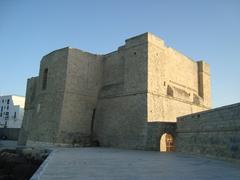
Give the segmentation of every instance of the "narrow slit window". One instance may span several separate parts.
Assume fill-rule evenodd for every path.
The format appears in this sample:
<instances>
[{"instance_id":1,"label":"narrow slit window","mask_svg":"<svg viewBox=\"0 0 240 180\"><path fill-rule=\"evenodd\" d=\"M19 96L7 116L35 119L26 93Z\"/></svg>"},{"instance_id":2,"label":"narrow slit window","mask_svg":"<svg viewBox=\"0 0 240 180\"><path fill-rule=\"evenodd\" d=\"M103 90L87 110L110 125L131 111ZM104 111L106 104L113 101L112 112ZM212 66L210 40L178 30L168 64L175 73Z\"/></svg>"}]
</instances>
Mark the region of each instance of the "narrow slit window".
<instances>
[{"instance_id":1,"label":"narrow slit window","mask_svg":"<svg viewBox=\"0 0 240 180\"><path fill-rule=\"evenodd\" d=\"M42 86L42 90L45 90L47 87L47 83L48 73L48 69L46 68L43 73L43 79Z\"/></svg>"},{"instance_id":2,"label":"narrow slit window","mask_svg":"<svg viewBox=\"0 0 240 180\"><path fill-rule=\"evenodd\" d=\"M95 115L96 109L93 109L92 119L91 124L91 133L93 133L94 125Z\"/></svg>"}]
</instances>

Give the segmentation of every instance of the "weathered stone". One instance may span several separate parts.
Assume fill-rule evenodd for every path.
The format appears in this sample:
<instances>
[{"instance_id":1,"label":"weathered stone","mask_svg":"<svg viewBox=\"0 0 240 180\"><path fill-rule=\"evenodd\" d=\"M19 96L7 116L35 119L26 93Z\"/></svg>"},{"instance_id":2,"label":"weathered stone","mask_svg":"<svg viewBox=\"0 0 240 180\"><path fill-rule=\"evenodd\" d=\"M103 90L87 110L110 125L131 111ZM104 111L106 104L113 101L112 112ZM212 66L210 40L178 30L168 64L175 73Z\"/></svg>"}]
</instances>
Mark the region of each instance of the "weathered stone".
<instances>
[{"instance_id":1,"label":"weathered stone","mask_svg":"<svg viewBox=\"0 0 240 180\"><path fill-rule=\"evenodd\" d=\"M178 118L177 127L177 151L183 152L194 153L198 153L213 156L224 159L229 159L240 160L240 103L235 104L198 113L185 116Z\"/></svg>"}]
</instances>

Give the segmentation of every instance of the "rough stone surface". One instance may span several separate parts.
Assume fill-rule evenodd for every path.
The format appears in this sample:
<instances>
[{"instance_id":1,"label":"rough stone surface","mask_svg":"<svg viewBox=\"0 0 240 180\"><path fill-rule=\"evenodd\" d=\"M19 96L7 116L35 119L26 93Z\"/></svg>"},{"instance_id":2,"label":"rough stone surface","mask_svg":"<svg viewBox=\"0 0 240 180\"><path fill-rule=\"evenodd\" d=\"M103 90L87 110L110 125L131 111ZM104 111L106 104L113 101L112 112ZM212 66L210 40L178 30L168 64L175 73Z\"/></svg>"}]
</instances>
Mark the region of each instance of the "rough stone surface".
<instances>
[{"instance_id":1,"label":"rough stone surface","mask_svg":"<svg viewBox=\"0 0 240 180\"><path fill-rule=\"evenodd\" d=\"M240 103L235 104L199 113L189 115L178 118L177 129L177 151L183 152L203 154L225 159L237 160L240 161Z\"/></svg>"},{"instance_id":2,"label":"rough stone surface","mask_svg":"<svg viewBox=\"0 0 240 180\"><path fill-rule=\"evenodd\" d=\"M47 159L44 167L42 167L42 171L38 171L31 179L51 180L55 179L57 180L61 179L82 180L97 180L101 179L108 180L157 180L161 179L166 180L211 180L215 179L220 180L240 180L240 166L220 161L204 158L200 156L192 156L179 153L162 153L151 151L124 150L118 149L92 148L69 148L67 149L58 149L51 155Z\"/></svg>"},{"instance_id":3,"label":"rough stone surface","mask_svg":"<svg viewBox=\"0 0 240 180\"><path fill-rule=\"evenodd\" d=\"M162 134L168 131L167 125L174 128L176 121L176 117L208 109L211 107L210 79L210 74L209 65L202 61L196 62L183 55L169 47L165 46L163 41L159 38L149 33L146 33L126 40L125 45L119 47L117 51L104 55L97 55L70 48L64 48L53 52L43 57L40 68L39 76L28 80L26 99L26 107L23 125L20 135L19 144L39 144L50 143L60 145L68 145L91 146L94 141L101 146L112 147L119 147L133 149L159 150L159 140ZM174 122L170 125L167 123ZM156 143L151 145L150 142Z\"/></svg>"}]
</instances>

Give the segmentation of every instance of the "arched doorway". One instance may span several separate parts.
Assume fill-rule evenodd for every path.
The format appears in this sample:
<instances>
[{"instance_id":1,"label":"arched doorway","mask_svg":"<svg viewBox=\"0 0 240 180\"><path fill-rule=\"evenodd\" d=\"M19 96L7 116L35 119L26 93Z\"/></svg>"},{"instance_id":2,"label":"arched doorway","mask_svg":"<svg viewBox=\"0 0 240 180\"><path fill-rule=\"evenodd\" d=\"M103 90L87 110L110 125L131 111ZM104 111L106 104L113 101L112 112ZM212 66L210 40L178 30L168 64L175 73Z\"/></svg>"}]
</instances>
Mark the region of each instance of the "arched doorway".
<instances>
[{"instance_id":1,"label":"arched doorway","mask_svg":"<svg viewBox=\"0 0 240 180\"><path fill-rule=\"evenodd\" d=\"M166 133L162 135L160 141L160 151L163 152L171 152L175 151L175 144L173 136L169 133Z\"/></svg>"}]
</instances>

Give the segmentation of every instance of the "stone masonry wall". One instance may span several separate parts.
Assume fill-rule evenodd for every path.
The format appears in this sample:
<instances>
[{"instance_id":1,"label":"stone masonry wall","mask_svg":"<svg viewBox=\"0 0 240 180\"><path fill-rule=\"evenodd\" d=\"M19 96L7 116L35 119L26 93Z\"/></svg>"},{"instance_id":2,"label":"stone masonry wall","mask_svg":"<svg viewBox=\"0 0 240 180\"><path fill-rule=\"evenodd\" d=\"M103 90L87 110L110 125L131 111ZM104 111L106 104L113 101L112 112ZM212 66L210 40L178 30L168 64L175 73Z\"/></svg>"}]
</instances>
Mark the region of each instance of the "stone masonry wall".
<instances>
[{"instance_id":1,"label":"stone masonry wall","mask_svg":"<svg viewBox=\"0 0 240 180\"><path fill-rule=\"evenodd\" d=\"M23 118L22 126L19 133L18 144L21 145L25 145L27 142L28 137L31 132L30 125L34 122L33 117L35 111L36 93L38 78L39 77L32 77L27 80L26 96L25 100L24 115L24 120Z\"/></svg>"},{"instance_id":2,"label":"stone masonry wall","mask_svg":"<svg viewBox=\"0 0 240 180\"><path fill-rule=\"evenodd\" d=\"M30 118L28 125L29 132L28 137L28 141L27 143L31 141L36 142L44 142L55 143L57 140L59 125L61 117L61 113L64 94L66 77L67 66L68 52L68 48L63 48L52 52L43 57L41 61L40 67L39 74L36 84L36 88L34 89L35 97L34 101L31 103L33 108L32 113L26 113L25 114L27 118L31 114ZM47 75L46 85L44 89L44 73L47 69Z\"/></svg>"},{"instance_id":3,"label":"stone masonry wall","mask_svg":"<svg viewBox=\"0 0 240 180\"><path fill-rule=\"evenodd\" d=\"M181 152L201 154L218 157L219 158L231 159L240 160L240 103L235 104L199 113L197 113L177 118L177 151Z\"/></svg>"},{"instance_id":4,"label":"stone masonry wall","mask_svg":"<svg viewBox=\"0 0 240 180\"><path fill-rule=\"evenodd\" d=\"M28 80L27 87L24 117L19 139L18 144L30 144L38 142L56 143L58 132L59 124L61 117L61 113L62 105L64 94L66 74L68 53L68 48L64 48L52 52L48 54L42 58L38 77L32 78ZM46 84L44 89L44 78L47 69Z\"/></svg>"},{"instance_id":5,"label":"stone masonry wall","mask_svg":"<svg viewBox=\"0 0 240 180\"><path fill-rule=\"evenodd\" d=\"M125 45L121 47L115 52L106 55L103 60L103 86L101 89L96 109L96 113L94 123L94 133L101 146L126 148L131 149L144 149L147 130L147 98L146 94L147 88L147 43L146 34L139 37L127 40Z\"/></svg>"},{"instance_id":6,"label":"stone masonry wall","mask_svg":"<svg viewBox=\"0 0 240 180\"><path fill-rule=\"evenodd\" d=\"M188 114L205 110L209 109L211 106L211 95L210 91L211 87L210 82L210 69L208 64L202 61L196 62L173 49L165 45L164 41L157 37L149 33L148 34L148 122L158 121L165 122L176 122L176 117L182 116Z\"/></svg>"},{"instance_id":7,"label":"stone masonry wall","mask_svg":"<svg viewBox=\"0 0 240 180\"><path fill-rule=\"evenodd\" d=\"M102 61L101 56L92 54L76 49L70 48L69 51L67 65L66 82L64 94L63 101L60 124L58 130L58 142L65 144L72 144L89 145L91 140L91 131L92 121L94 110L96 106L99 90L102 84Z\"/></svg>"}]
</instances>

